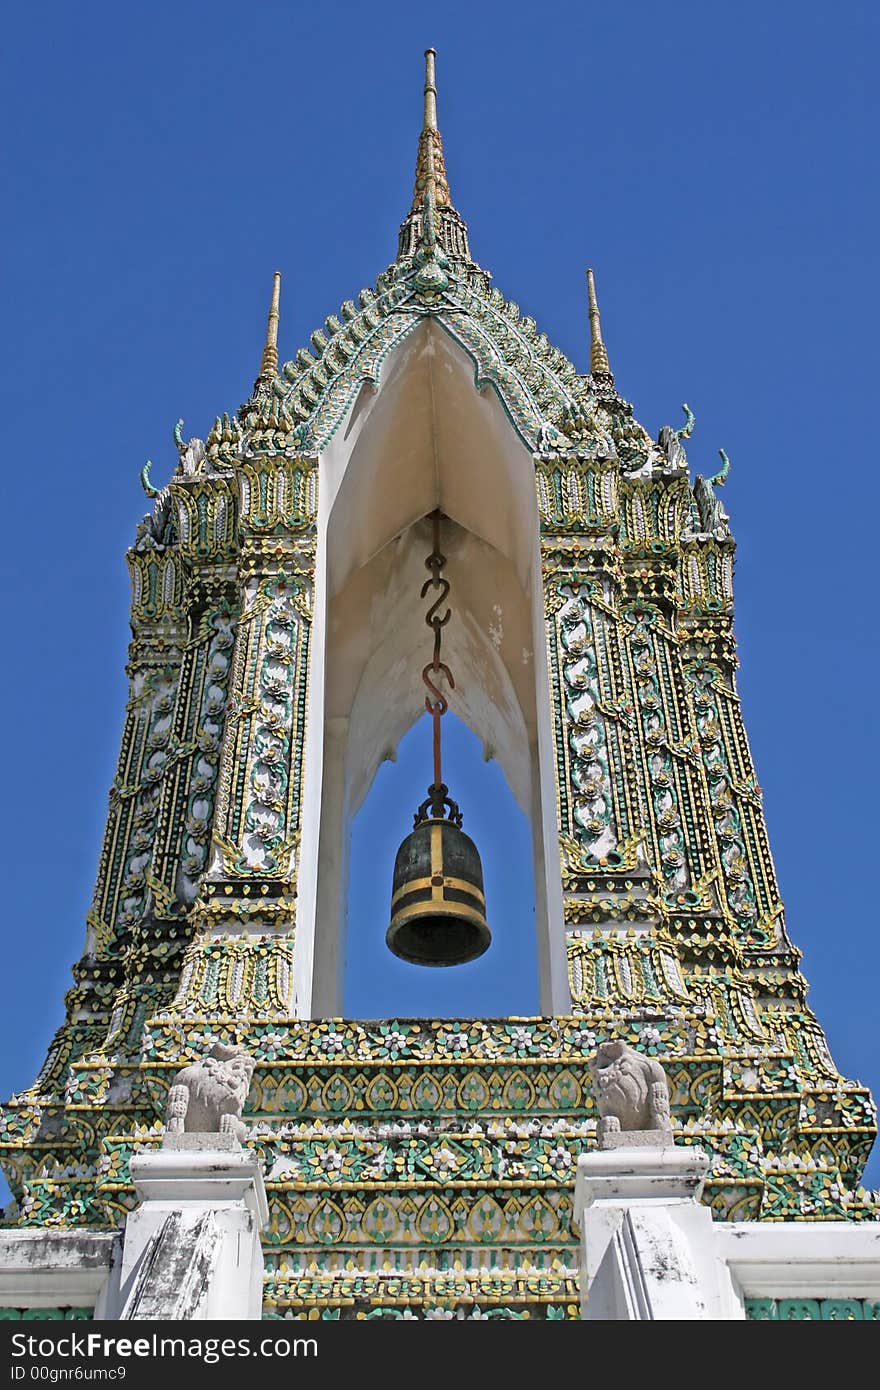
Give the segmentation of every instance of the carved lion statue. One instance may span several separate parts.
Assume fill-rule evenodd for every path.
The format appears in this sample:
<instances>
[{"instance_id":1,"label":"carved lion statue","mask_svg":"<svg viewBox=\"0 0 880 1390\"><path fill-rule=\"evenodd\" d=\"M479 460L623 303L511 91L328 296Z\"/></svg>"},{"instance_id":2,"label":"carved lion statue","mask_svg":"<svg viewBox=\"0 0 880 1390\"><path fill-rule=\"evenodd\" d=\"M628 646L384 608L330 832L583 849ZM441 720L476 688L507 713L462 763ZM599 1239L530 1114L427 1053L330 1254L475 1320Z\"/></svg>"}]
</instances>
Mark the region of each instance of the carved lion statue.
<instances>
[{"instance_id":1,"label":"carved lion statue","mask_svg":"<svg viewBox=\"0 0 880 1390\"><path fill-rule=\"evenodd\" d=\"M175 1077L168 1094L166 1113L166 1133L173 1134L199 1132L233 1135L240 1143L248 1133L240 1117L251 1083L255 1061L240 1048L217 1042L208 1055L182 1069Z\"/></svg>"},{"instance_id":2,"label":"carved lion statue","mask_svg":"<svg viewBox=\"0 0 880 1390\"><path fill-rule=\"evenodd\" d=\"M609 1041L600 1045L590 1064L595 1098L599 1112L598 1138L601 1144L603 1137L623 1131L659 1130L667 1133L671 1132L668 1082L663 1068L659 1062L619 1041Z\"/></svg>"}]
</instances>

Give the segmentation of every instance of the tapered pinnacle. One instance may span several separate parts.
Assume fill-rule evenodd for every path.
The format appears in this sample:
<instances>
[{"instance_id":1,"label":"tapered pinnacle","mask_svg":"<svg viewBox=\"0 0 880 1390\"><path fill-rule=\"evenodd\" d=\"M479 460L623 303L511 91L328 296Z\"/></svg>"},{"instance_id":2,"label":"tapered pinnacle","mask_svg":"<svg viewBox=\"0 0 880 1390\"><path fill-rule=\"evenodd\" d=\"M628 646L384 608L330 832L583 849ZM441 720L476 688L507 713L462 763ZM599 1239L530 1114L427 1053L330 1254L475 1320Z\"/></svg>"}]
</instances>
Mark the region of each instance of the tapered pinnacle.
<instances>
[{"instance_id":1,"label":"tapered pinnacle","mask_svg":"<svg viewBox=\"0 0 880 1390\"><path fill-rule=\"evenodd\" d=\"M602 336L601 325L595 287L594 275L592 269L587 269L587 278L588 302L590 328L590 370L592 374L612 376L607 352Z\"/></svg>"},{"instance_id":2,"label":"tapered pinnacle","mask_svg":"<svg viewBox=\"0 0 880 1390\"><path fill-rule=\"evenodd\" d=\"M265 345L263 350L259 378L273 378L277 374L279 362L277 344L278 340L281 273L277 270L274 275L273 289L269 312Z\"/></svg>"},{"instance_id":3,"label":"tapered pinnacle","mask_svg":"<svg viewBox=\"0 0 880 1390\"><path fill-rule=\"evenodd\" d=\"M435 63L436 51L428 48L425 52L426 68L424 95L424 116L423 129L428 130L438 131L437 118Z\"/></svg>"},{"instance_id":4,"label":"tapered pinnacle","mask_svg":"<svg viewBox=\"0 0 880 1390\"><path fill-rule=\"evenodd\" d=\"M437 98L435 68L435 50L427 49L425 53L425 73L423 126L419 140L412 211L416 212L422 209L426 192L430 192L435 209L451 207L442 143L437 121Z\"/></svg>"}]
</instances>

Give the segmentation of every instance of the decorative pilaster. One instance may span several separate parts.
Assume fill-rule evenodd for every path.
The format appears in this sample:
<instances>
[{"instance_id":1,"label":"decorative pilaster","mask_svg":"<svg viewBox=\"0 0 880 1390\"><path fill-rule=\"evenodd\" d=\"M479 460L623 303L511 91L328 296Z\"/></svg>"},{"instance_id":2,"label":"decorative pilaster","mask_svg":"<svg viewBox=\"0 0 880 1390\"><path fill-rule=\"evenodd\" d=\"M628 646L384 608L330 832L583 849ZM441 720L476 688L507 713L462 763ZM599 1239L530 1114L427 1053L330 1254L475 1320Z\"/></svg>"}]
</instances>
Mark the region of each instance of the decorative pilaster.
<instances>
[{"instance_id":1,"label":"decorative pilaster","mask_svg":"<svg viewBox=\"0 0 880 1390\"><path fill-rule=\"evenodd\" d=\"M293 953L301 803L302 763L312 609L317 481L315 462L298 456L279 456L276 436L272 455L254 452L245 459L240 472L238 506L242 539L238 567L239 617L229 679L229 715L225 727L211 837L211 860L190 915L196 933L184 963L173 1011L221 1016L251 1011L265 1017L292 1013Z\"/></svg>"}]
</instances>

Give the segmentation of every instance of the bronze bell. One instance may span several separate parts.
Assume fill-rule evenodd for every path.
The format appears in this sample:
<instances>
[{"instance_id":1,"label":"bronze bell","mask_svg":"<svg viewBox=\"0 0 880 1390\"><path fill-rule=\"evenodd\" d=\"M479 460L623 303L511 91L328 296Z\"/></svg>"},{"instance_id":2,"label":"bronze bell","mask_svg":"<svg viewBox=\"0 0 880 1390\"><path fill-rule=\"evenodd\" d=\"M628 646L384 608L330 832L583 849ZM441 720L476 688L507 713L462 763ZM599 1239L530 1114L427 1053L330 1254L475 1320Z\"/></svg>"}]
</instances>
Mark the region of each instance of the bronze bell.
<instances>
[{"instance_id":1,"label":"bronze bell","mask_svg":"<svg viewBox=\"0 0 880 1390\"><path fill-rule=\"evenodd\" d=\"M476 844L461 830L461 811L448 797L446 785L434 785L416 814L414 829L401 844L395 860L392 889L391 921L386 933L386 943L394 954L410 963L436 967L463 964L483 955L492 938L486 921L482 866Z\"/></svg>"}]
</instances>

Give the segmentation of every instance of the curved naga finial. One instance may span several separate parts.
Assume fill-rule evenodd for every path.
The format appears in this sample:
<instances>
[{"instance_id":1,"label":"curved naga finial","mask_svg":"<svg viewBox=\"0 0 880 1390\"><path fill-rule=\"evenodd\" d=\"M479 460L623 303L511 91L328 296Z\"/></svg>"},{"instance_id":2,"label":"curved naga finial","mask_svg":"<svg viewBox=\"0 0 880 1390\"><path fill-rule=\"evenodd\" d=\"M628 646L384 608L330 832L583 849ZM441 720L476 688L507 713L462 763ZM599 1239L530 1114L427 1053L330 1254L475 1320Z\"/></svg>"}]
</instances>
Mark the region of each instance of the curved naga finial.
<instances>
[{"instance_id":1,"label":"curved naga finial","mask_svg":"<svg viewBox=\"0 0 880 1390\"><path fill-rule=\"evenodd\" d=\"M708 479L709 484L716 487L723 486L729 476L730 461L725 451L719 448L718 452L722 462L722 467L714 476Z\"/></svg>"},{"instance_id":2,"label":"curved naga finial","mask_svg":"<svg viewBox=\"0 0 880 1390\"><path fill-rule=\"evenodd\" d=\"M148 459L141 471L140 477L142 486L147 496L152 499L158 498L163 494L158 490L151 484L149 475L153 465L152 460ZM174 442L181 460L192 444L201 441L190 441L190 445L184 440L182 432L184 424L184 418L179 418L176 423L173 432Z\"/></svg>"},{"instance_id":3,"label":"curved naga finial","mask_svg":"<svg viewBox=\"0 0 880 1390\"><path fill-rule=\"evenodd\" d=\"M148 459L141 470L140 477L141 484L146 495L152 499L157 499L160 495L160 491L151 484L149 478L150 472L153 465L152 460Z\"/></svg>"},{"instance_id":4,"label":"curved naga finial","mask_svg":"<svg viewBox=\"0 0 880 1390\"><path fill-rule=\"evenodd\" d=\"M691 438L695 422L695 417L688 404L683 402L682 407L686 418L685 425L675 432L675 436L678 440Z\"/></svg>"}]
</instances>

